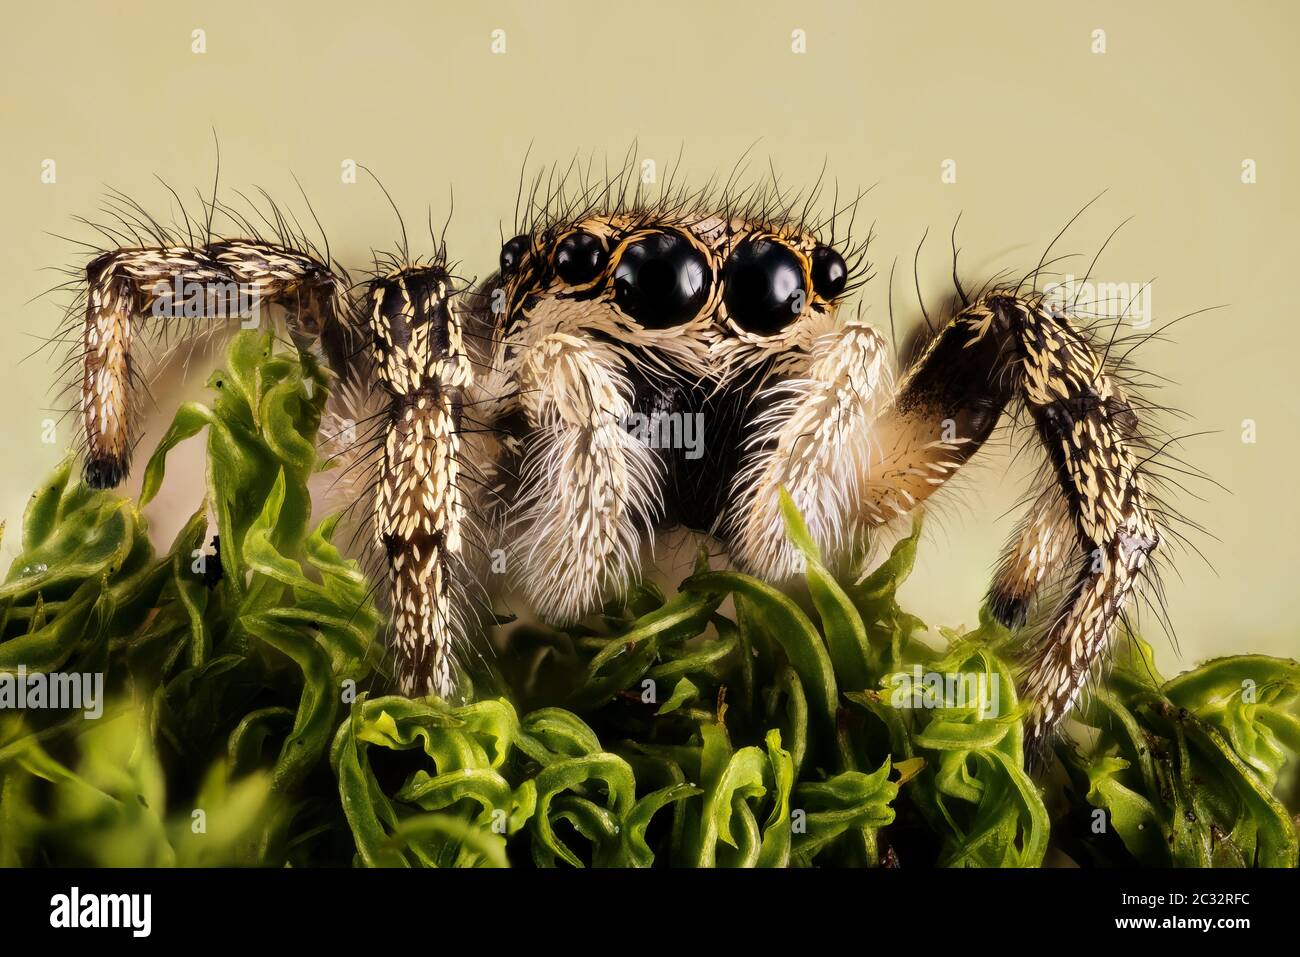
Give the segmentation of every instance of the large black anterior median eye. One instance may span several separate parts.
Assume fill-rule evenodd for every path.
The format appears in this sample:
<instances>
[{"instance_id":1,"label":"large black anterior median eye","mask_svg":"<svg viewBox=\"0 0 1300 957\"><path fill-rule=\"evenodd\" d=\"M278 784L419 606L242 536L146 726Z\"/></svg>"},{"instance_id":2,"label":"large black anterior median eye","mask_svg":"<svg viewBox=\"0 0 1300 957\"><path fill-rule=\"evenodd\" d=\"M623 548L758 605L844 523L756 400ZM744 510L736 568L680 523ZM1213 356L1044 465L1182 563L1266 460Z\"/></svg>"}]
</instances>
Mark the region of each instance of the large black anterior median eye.
<instances>
[{"instance_id":1,"label":"large black anterior median eye","mask_svg":"<svg viewBox=\"0 0 1300 957\"><path fill-rule=\"evenodd\" d=\"M806 295L804 273L801 263L793 251L777 241L761 238L746 241L734 250L728 260L723 272L724 300L728 316L744 330L762 335L775 333L796 319L802 310Z\"/></svg>"},{"instance_id":2,"label":"large black anterior median eye","mask_svg":"<svg viewBox=\"0 0 1300 957\"><path fill-rule=\"evenodd\" d=\"M614 298L621 310L646 328L661 329L681 324L695 317L708 298L711 281L710 269L705 256L680 234L667 232L654 234L630 244L624 251L614 271Z\"/></svg>"},{"instance_id":3,"label":"large black anterior median eye","mask_svg":"<svg viewBox=\"0 0 1300 957\"><path fill-rule=\"evenodd\" d=\"M500 270L503 275L510 275L517 269L529 251L531 243L529 235L518 235L506 242L503 246L500 253Z\"/></svg>"},{"instance_id":4,"label":"large black anterior median eye","mask_svg":"<svg viewBox=\"0 0 1300 957\"><path fill-rule=\"evenodd\" d=\"M598 275L605 263L606 253L598 237L591 233L579 230L568 234L557 245L554 255L555 270L562 280L571 285L578 285L589 282Z\"/></svg>"},{"instance_id":5,"label":"large black anterior median eye","mask_svg":"<svg viewBox=\"0 0 1300 957\"><path fill-rule=\"evenodd\" d=\"M824 299L830 300L839 295L845 287L848 271L843 257L832 247L818 245L812 254L811 271L815 292Z\"/></svg>"}]
</instances>

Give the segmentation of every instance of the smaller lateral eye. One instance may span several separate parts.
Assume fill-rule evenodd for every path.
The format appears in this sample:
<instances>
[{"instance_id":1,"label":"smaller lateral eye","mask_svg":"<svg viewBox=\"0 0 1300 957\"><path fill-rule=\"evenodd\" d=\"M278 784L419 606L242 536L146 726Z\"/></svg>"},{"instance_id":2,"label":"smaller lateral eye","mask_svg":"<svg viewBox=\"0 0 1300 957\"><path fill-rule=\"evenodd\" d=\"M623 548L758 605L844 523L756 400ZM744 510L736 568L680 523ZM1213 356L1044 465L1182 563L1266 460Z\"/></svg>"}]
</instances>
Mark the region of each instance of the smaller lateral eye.
<instances>
[{"instance_id":1,"label":"smaller lateral eye","mask_svg":"<svg viewBox=\"0 0 1300 957\"><path fill-rule=\"evenodd\" d=\"M590 281L598 275L604 266L607 254L598 237L591 233L580 230L568 234L557 244L554 254L555 271L563 281L571 285L579 285Z\"/></svg>"},{"instance_id":2,"label":"smaller lateral eye","mask_svg":"<svg viewBox=\"0 0 1300 957\"><path fill-rule=\"evenodd\" d=\"M846 264L842 256L832 247L819 245L814 250L811 259L811 272L814 288L818 295L827 300L833 299L843 291L846 284L848 272Z\"/></svg>"},{"instance_id":3,"label":"smaller lateral eye","mask_svg":"<svg viewBox=\"0 0 1300 957\"><path fill-rule=\"evenodd\" d=\"M530 247L530 238L527 234L516 236L505 243L500 251L500 270L503 275L509 275L516 271L529 251Z\"/></svg>"}]
</instances>

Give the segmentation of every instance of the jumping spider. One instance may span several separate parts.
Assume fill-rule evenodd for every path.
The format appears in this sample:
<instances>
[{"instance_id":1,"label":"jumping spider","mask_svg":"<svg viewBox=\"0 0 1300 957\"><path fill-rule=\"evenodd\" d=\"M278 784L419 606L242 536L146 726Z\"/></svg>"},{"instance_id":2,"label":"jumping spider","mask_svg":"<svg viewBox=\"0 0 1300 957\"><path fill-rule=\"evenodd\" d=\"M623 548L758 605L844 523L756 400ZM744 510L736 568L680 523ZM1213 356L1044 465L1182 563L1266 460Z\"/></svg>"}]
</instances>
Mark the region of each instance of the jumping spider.
<instances>
[{"instance_id":1,"label":"jumping spider","mask_svg":"<svg viewBox=\"0 0 1300 957\"><path fill-rule=\"evenodd\" d=\"M1024 666L1029 746L1042 743L1066 714L1110 640L1136 581L1161 538L1143 483L1137 415L1106 358L1072 317L1050 306L1031 278L966 296L895 384L887 344L875 328L847 316L844 304L862 273L863 249L822 237L791 207L704 196L627 201L613 183L592 201L545 203L501 249L499 271L473 289L452 279L444 254L416 262L404 253L374 273L355 293L326 255L257 237L125 246L99 255L86 269L82 395L89 485L110 488L127 473L133 442L131 348L160 292L178 281L252 284L263 301L284 307L296 342L319 342L338 377L340 403L381 389L384 427L373 506L375 539L386 560L398 681L404 694L453 695L457 682L456 652L475 625L470 590L479 586L486 528L506 543L513 580L542 620L562 626L583 619L634 581L658 530L680 526L715 537L739 568L776 584L791 578L801 565L783 530L779 491L787 489L823 554L844 573L861 572L869 532L919 507L981 448L1009 407L1026 415L1053 472L1007 547L988 594L992 614L1011 628L1022 627L1035 592L1056 572L1067 587ZM702 416L703 455L649 446L627 427L633 416Z\"/></svg>"}]
</instances>

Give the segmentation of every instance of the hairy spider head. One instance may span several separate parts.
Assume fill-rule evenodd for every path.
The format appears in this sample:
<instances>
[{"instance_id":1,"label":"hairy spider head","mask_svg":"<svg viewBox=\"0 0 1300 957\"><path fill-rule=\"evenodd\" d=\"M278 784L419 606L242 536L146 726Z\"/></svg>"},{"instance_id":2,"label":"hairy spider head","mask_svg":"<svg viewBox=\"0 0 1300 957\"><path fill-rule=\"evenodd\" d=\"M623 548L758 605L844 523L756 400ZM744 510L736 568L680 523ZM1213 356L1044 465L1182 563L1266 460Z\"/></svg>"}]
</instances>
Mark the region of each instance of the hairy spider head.
<instances>
[{"instance_id":1,"label":"hairy spider head","mask_svg":"<svg viewBox=\"0 0 1300 957\"><path fill-rule=\"evenodd\" d=\"M400 266L369 282L366 300L373 363L379 380L391 393L400 396L439 388L443 385L459 386L468 382L469 364L462 350L460 321L455 302L455 287L442 261Z\"/></svg>"},{"instance_id":2,"label":"hairy spider head","mask_svg":"<svg viewBox=\"0 0 1300 957\"><path fill-rule=\"evenodd\" d=\"M507 348L523 349L549 335L568 334L606 340L617 347L641 350L701 379L725 380L736 373L801 351L818 335L828 330L848 287L849 268L841 252L798 224L761 222L719 214L680 216L631 213L589 215L560 225L546 225L508 240L501 250L499 275L490 282L491 305Z\"/></svg>"}]
</instances>

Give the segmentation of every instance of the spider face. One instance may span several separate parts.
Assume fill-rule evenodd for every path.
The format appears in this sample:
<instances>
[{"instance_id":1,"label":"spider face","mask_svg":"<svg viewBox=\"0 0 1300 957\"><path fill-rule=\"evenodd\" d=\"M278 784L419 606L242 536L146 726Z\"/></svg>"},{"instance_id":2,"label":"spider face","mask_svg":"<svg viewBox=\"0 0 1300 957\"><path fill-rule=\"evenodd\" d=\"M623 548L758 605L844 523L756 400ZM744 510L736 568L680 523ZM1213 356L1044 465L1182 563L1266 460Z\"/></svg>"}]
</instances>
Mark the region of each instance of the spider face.
<instances>
[{"instance_id":1,"label":"spider face","mask_svg":"<svg viewBox=\"0 0 1300 957\"><path fill-rule=\"evenodd\" d=\"M613 494L649 504L634 522L639 531L623 534L628 546L658 525L678 525L712 534L735 517L735 485L760 414L779 400L766 386L805 365L818 340L836 330L835 314L847 286L848 269L841 252L797 224L761 222L714 214L687 217L601 214L541 227L505 242L500 254L502 272L488 283L497 321L487 337L499 343L499 353L488 362L518 394L523 423L516 429L523 460L509 469L526 474L549 467L544 458L555 452L546 434L555 418L578 424L589 414L612 415L616 428L635 434L644 447L623 449L616 464L624 471ZM549 585L530 591L552 617L569 621L584 603ZM610 576L611 585L635 570L631 556ZM601 441L626 446L624 438L606 436Z\"/></svg>"},{"instance_id":2,"label":"spider face","mask_svg":"<svg viewBox=\"0 0 1300 957\"><path fill-rule=\"evenodd\" d=\"M505 243L500 254L500 332L518 350L554 333L601 337L624 348L648 350L686 376L721 381L806 345L830 325L849 278L843 254L800 227L757 223L718 215L681 219L599 215L517 236Z\"/></svg>"}]
</instances>

